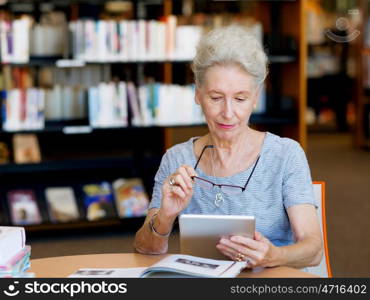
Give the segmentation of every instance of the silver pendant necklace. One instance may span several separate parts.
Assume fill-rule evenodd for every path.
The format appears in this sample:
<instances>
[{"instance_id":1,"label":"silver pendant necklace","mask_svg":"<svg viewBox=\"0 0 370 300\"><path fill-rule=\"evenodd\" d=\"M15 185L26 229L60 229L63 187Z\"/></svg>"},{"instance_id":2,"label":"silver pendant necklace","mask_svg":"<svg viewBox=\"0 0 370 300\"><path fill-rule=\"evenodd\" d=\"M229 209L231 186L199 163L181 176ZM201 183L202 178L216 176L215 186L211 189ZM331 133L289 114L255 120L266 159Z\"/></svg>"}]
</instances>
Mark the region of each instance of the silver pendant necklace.
<instances>
[{"instance_id":1,"label":"silver pendant necklace","mask_svg":"<svg viewBox=\"0 0 370 300\"><path fill-rule=\"evenodd\" d=\"M216 193L214 203L216 207L220 207L223 204L224 200L222 192L221 194L221 190L219 187L219 191ZM211 164L213 173L213 176L216 177L215 174L214 165L214 161L213 152L214 148L212 148L211 151L212 160Z\"/></svg>"}]
</instances>

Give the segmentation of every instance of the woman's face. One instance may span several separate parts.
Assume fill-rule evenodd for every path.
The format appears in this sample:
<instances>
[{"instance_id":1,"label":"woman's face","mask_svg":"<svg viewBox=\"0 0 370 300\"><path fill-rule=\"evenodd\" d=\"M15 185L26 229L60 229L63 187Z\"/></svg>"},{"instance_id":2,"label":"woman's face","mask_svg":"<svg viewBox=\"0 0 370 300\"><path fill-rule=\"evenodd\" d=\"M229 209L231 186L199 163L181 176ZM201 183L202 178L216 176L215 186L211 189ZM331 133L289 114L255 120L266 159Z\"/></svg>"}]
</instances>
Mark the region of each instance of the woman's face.
<instances>
[{"instance_id":1,"label":"woman's face","mask_svg":"<svg viewBox=\"0 0 370 300\"><path fill-rule=\"evenodd\" d=\"M258 91L253 77L236 65L229 65L223 66L217 65L211 67L206 71L203 85L196 90L196 102L201 105L207 122L209 127L210 132L220 139L231 140L246 129L250 117L258 98Z\"/></svg>"}]
</instances>

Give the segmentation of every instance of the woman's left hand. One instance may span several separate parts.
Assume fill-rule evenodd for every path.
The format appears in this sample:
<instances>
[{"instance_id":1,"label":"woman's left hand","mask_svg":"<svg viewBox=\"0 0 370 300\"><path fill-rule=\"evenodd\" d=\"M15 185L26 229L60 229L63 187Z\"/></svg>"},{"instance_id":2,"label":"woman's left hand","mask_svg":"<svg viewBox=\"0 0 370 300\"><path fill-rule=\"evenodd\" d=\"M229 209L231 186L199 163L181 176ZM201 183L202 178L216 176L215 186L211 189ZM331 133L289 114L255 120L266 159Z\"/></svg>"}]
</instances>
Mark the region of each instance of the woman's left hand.
<instances>
[{"instance_id":1,"label":"woman's left hand","mask_svg":"<svg viewBox=\"0 0 370 300\"><path fill-rule=\"evenodd\" d=\"M239 236L232 236L229 238L222 237L216 246L219 251L232 260L241 260L248 261L248 268L259 266L266 267L270 267L278 265L279 258L281 249L275 246L266 238L259 232L255 232L255 237L252 239L247 237Z\"/></svg>"}]
</instances>

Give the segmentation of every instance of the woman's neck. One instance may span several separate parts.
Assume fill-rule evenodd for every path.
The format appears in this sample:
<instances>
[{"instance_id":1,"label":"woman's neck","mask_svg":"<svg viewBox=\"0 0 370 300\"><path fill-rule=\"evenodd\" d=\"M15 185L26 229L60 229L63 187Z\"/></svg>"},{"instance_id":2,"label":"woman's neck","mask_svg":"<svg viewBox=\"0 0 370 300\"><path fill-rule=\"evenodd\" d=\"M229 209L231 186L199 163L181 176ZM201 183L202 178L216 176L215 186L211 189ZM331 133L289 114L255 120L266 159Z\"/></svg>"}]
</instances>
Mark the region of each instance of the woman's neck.
<instances>
[{"instance_id":1,"label":"woman's neck","mask_svg":"<svg viewBox=\"0 0 370 300\"><path fill-rule=\"evenodd\" d=\"M253 135L253 130L247 127L241 134L237 136L232 140L222 140L218 138L210 133L208 135L208 143L213 145L215 147L212 149L213 153L213 162L218 169L228 169L232 165L237 165L241 158L246 156L245 155L249 152L253 151L253 138L250 137Z\"/></svg>"}]
</instances>

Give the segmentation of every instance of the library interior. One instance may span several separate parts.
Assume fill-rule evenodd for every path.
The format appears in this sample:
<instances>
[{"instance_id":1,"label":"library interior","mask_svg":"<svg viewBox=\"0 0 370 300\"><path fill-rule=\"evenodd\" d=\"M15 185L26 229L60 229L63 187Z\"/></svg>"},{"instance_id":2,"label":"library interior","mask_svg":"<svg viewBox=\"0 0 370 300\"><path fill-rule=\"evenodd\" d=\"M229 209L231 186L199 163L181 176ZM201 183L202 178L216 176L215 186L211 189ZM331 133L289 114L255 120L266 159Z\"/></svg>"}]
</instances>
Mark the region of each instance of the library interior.
<instances>
[{"instance_id":1,"label":"library interior","mask_svg":"<svg viewBox=\"0 0 370 300\"><path fill-rule=\"evenodd\" d=\"M222 26L237 25L247 28L261 44L268 57L268 74L249 122L250 127L295 140L305 150L313 182L325 182L323 196L324 242L333 277L370 277L370 271L370 145L370 1L366 0L238 0L49 0L0 0L0 226L24 226L31 259L77 255L112 253L135 253L133 245L136 231L143 225L153 191L154 179L166 150L193 137L205 135L209 130L202 110L195 100L195 86L192 65L198 42L205 33ZM180 253L180 233L176 222L169 240L169 253Z\"/></svg>"}]
</instances>

